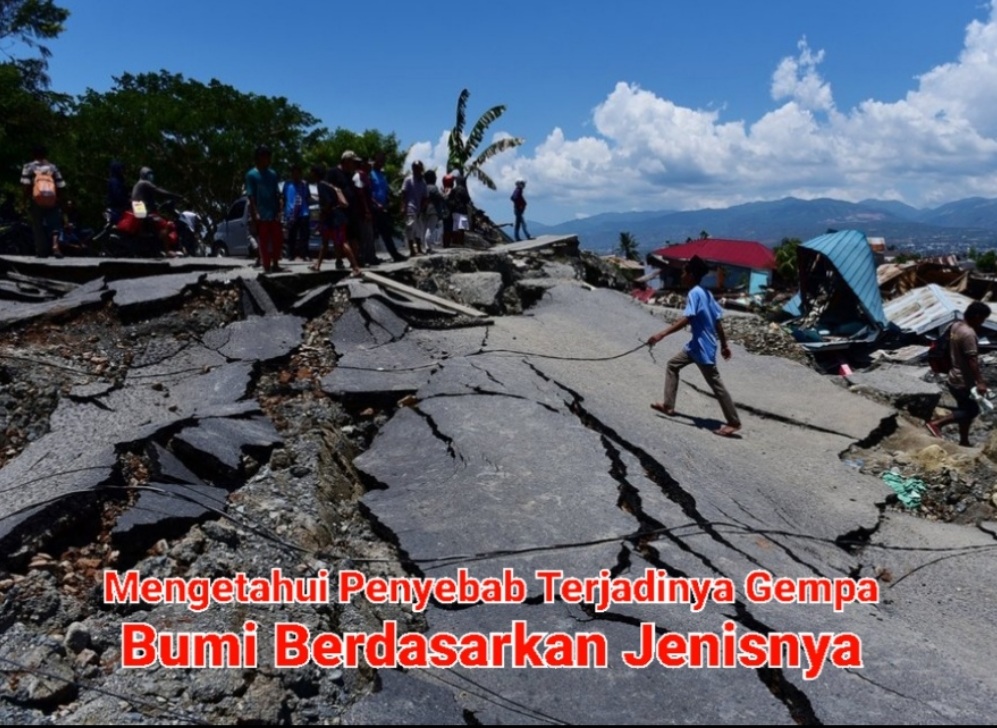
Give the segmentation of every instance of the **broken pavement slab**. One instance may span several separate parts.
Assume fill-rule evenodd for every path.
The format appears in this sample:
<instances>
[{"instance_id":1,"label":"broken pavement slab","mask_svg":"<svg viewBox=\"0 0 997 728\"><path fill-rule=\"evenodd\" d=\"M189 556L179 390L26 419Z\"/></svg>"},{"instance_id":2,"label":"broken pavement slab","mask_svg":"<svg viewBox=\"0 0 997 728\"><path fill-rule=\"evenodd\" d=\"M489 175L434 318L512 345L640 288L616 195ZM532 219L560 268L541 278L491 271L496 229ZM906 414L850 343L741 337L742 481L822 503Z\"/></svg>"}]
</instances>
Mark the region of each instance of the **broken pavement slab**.
<instances>
[{"instance_id":1,"label":"broken pavement slab","mask_svg":"<svg viewBox=\"0 0 997 728\"><path fill-rule=\"evenodd\" d=\"M341 357L332 372L321 379L321 389L334 397L345 399L348 404L366 401L373 406L393 405L402 396L416 391L428 381L437 364L417 344L404 340L382 344L369 350L355 350Z\"/></svg>"},{"instance_id":2,"label":"broken pavement slab","mask_svg":"<svg viewBox=\"0 0 997 728\"><path fill-rule=\"evenodd\" d=\"M408 296L425 301L473 318L485 318L487 315L477 310L400 283L382 275L364 271L363 276L364 280L375 283L386 289L396 291Z\"/></svg>"},{"instance_id":3,"label":"broken pavement slab","mask_svg":"<svg viewBox=\"0 0 997 728\"><path fill-rule=\"evenodd\" d=\"M456 298L462 303L479 308L489 313L498 313L499 299L503 289L503 279L501 274L496 272L478 272L476 273L456 273L451 276L451 282L452 290Z\"/></svg>"},{"instance_id":4,"label":"broken pavement slab","mask_svg":"<svg viewBox=\"0 0 997 728\"><path fill-rule=\"evenodd\" d=\"M243 289L245 296L248 296L253 312L257 315L269 316L278 314L279 310L273 300L257 278L240 278L240 283Z\"/></svg>"},{"instance_id":5,"label":"broken pavement slab","mask_svg":"<svg viewBox=\"0 0 997 728\"><path fill-rule=\"evenodd\" d=\"M300 345L303 334L304 318L288 315L254 317L246 320L234 322L223 328L211 330L203 338L204 344L230 360L254 361L267 362L287 356Z\"/></svg>"},{"instance_id":6,"label":"broken pavement slab","mask_svg":"<svg viewBox=\"0 0 997 728\"><path fill-rule=\"evenodd\" d=\"M227 490L196 483L183 484L151 482L143 487L135 504L128 508L119 516L111 533L112 538L117 546L131 550L141 550L147 548L160 539L178 536L195 524L210 517L215 517L226 508Z\"/></svg>"},{"instance_id":7,"label":"broken pavement slab","mask_svg":"<svg viewBox=\"0 0 997 728\"><path fill-rule=\"evenodd\" d=\"M114 304L123 319L133 320L153 314L157 315L177 307L182 303L185 294L203 284L207 274L199 272L194 272L115 280L108 284L109 288L114 291Z\"/></svg>"},{"instance_id":8,"label":"broken pavement slab","mask_svg":"<svg viewBox=\"0 0 997 728\"><path fill-rule=\"evenodd\" d=\"M865 372L857 372L847 375L846 379L852 386L853 391L865 394L891 407L905 412L918 419L924 420L931 419L942 395L941 389L935 384L926 382L921 378L927 369L915 368L907 366L891 366L887 365Z\"/></svg>"},{"instance_id":9,"label":"broken pavement slab","mask_svg":"<svg viewBox=\"0 0 997 728\"><path fill-rule=\"evenodd\" d=\"M243 475L243 455L249 455L260 461L265 461L269 456L270 451L282 442L281 437L269 420L261 417L246 419L226 419L208 418L200 420L197 425L185 428L172 438L172 447L186 465L206 479L232 489Z\"/></svg>"},{"instance_id":10,"label":"broken pavement slab","mask_svg":"<svg viewBox=\"0 0 997 728\"><path fill-rule=\"evenodd\" d=\"M167 483L203 485L199 478L192 472L172 453L157 443L151 441L146 449L155 478Z\"/></svg>"},{"instance_id":11,"label":"broken pavement slab","mask_svg":"<svg viewBox=\"0 0 997 728\"><path fill-rule=\"evenodd\" d=\"M562 568L568 574L592 574L615 565L625 537L637 531L640 524L617 508L618 484L609 474L598 436L582 426L571 414L521 397L482 395L456 398L436 397L420 401L415 409L402 408L376 437L370 449L354 461L355 467L379 485L362 499L379 524L393 533L403 551L436 575L453 575L453 567L431 565L457 556L496 551L508 552L557 543L597 542L586 548L521 556L511 555L475 564L475 574L500 575L502 569ZM436 377L448 379L446 367Z\"/></svg>"},{"instance_id":12,"label":"broken pavement slab","mask_svg":"<svg viewBox=\"0 0 997 728\"><path fill-rule=\"evenodd\" d=\"M0 301L0 330L27 323L42 318L69 315L95 308L112 299L114 292L107 288L104 278L98 278L80 286L61 298L35 303L27 303Z\"/></svg>"},{"instance_id":13,"label":"broken pavement slab","mask_svg":"<svg viewBox=\"0 0 997 728\"><path fill-rule=\"evenodd\" d=\"M331 284L325 284L312 288L300 295L290 307L290 312L296 315L308 317L316 316L327 309L332 294L335 289L335 285Z\"/></svg>"},{"instance_id":14,"label":"broken pavement slab","mask_svg":"<svg viewBox=\"0 0 997 728\"><path fill-rule=\"evenodd\" d=\"M103 277L110 281L197 272L212 273L228 272L233 274L244 268L249 268L250 261L231 258L199 258L195 257L146 259L130 258L76 257L38 259L24 256L0 256L0 274L15 272L34 277L79 284L84 284L94 279Z\"/></svg>"},{"instance_id":15,"label":"broken pavement slab","mask_svg":"<svg viewBox=\"0 0 997 728\"><path fill-rule=\"evenodd\" d=\"M490 248L491 253L512 253L516 254L536 252L547 249L562 255L577 256L579 251L579 241L576 235L543 235L524 241L507 243L496 245Z\"/></svg>"}]
</instances>

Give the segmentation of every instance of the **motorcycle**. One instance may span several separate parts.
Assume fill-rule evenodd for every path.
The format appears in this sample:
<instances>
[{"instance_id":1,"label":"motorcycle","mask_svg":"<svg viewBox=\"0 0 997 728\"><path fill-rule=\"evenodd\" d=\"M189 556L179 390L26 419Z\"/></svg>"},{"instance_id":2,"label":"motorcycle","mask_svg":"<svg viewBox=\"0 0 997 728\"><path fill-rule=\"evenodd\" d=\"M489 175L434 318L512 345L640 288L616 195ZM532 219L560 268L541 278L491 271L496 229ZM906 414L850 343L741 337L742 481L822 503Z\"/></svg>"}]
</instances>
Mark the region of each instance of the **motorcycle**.
<instances>
[{"instance_id":1,"label":"motorcycle","mask_svg":"<svg viewBox=\"0 0 997 728\"><path fill-rule=\"evenodd\" d=\"M180 250L180 235L178 228L176 209L171 200L159 205L158 213L141 218L131 211L125 211L115 224L108 223L104 230L92 239L99 251L99 255L106 257L142 258L175 257Z\"/></svg>"}]
</instances>

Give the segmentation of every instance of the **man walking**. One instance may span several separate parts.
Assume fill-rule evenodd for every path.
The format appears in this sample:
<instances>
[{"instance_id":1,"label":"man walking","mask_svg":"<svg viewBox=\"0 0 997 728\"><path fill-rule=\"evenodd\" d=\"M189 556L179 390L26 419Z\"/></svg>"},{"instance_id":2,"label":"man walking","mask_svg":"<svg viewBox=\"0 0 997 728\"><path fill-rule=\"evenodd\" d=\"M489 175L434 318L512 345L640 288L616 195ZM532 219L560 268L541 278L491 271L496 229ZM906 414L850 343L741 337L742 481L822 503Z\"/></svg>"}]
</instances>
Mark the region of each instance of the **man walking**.
<instances>
[{"instance_id":1,"label":"man walking","mask_svg":"<svg viewBox=\"0 0 997 728\"><path fill-rule=\"evenodd\" d=\"M668 416L675 414L675 406L680 370L692 363L696 364L719 402L727 422L713 433L725 437L732 437L742 426L734 404L721 379L716 363L718 337L723 358L729 361L731 354L721 320L723 311L710 293L700 285L709 268L702 259L695 255L686 265L683 272L683 284L690 287L686 306L683 317L663 331L649 338L648 345L652 347L666 337L688 325L692 326L692 338L682 351L671 359L668 364L663 402L650 404L652 408Z\"/></svg>"},{"instance_id":2,"label":"man walking","mask_svg":"<svg viewBox=\"0 0 997 728\"><path fill-rule=\"evenodd\" d=\"M279 187L277 174L271 167L271 152L268 146L261 145L256 149L255 158L256 166L246 174L245 185L249 203L250 219L258 240L261 262L264 272L272 273L282 271L278 265L282 246L282 232L279 217L280 204L279 199Z\"/></svg>"},{"instance_id":3,"label":"man walking","mask_svg":"<svg viewBox=\"0 0 997 728\"><path fill-rule=\"evenodd\" d=\"M515 182L515 189L510 199L513 201L515 218L515 222L514 233L516 241L520 241L520 228L528 240L532 239L526 226L524 216L527 203L524 194L525 180L520 179Z\"/></svg>"},{"instance_id":4,"label":"man walking","mask_svg":"<svg viewBox=\"0 0 997 728\"><path fill-rule=\"evenodd\" d=\"M956 403L956 409L946 416L926 423L926 428L936 437L942 438L941 428L953 423L959 424L960 446L970 447L969 435L971 424L980 412L980 407L971 394L974 385L979 395L984 397L988 388L981 369L978 356L978 338L983 324L991 314L991 308L982 302L973 302L965 309L963 321L953 323L949 333L949 353L951 360L951 368L948 374L948 388Z\"/></svg>"},{"instance_id":5,"label":"man walking","mask_svg":"<svg viewBox=\"0 0 997 728\"><path fill-rule=\"evenodd\" d=\"M58 242L62 227L62 217L59 204L61 196L60 192L65 186L65 182L57 167L47 159L47 149L40 145L33 148L33 160L23 166L20 180L28 206L37 257L46 258L51 254L58 258L63 257Z\"/></svg>"}]
</instances>

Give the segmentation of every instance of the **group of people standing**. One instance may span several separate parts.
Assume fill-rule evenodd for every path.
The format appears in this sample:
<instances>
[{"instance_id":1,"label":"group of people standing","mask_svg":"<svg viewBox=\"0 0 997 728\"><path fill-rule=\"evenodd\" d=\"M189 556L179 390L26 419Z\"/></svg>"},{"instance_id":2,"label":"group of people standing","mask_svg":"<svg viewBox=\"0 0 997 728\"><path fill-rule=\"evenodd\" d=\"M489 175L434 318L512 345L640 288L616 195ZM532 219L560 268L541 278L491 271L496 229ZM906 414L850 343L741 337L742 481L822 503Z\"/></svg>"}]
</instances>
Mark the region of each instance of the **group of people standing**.
<instances>
[{"instance_id":1,"label":"group of people standing","mask_svg":"<svg viewBox=\"0 0 997 728\"><path fill-rule=\"evenodd\" d=\"M402 189L402 212L405 223L405 238L408 245L410 257L431 253L440 244L444 248L463 245L465 232L470 227L470 198L463 176L456 172L444 175L442 189L438 186L436 172L432 170L426 171L422 161L414 161L411 167L411 173L404 181Z\"/></svg>"},{"instance_id":2,"label":"group of people standing","mask_svg":"<svg viewBox=\"0 0 997 728\"><path fill-rule=\"evenodd\" d=\"M309 259L310 207L318 202L322 245L312 270L319 270L331 242L338 267L345 258L354 272L380 262L374 249L378 237L395 262L407 259L396 248L390 202L390 184L384 168L386 155L379 152L367 161L351 150L342 153L339 164L327 169L321 165L311 166L307 179L301 164L292 165L290 177L282 187L271 165L272 152L265 144L256 149L254 167L246 173L245 182L252 232L259 245L259 261L266 272L278 272L286 235L290 259ZM409 257L430 253L437 247L463 246L465 233L471 226L471 201L464 176L456 171L444 176L439 186L436 172L415 161L403 183L400 205ZM39 257L62 256L60 244L64 237L63 211L65 182L43 147L35 148L32 161L23 166L21 178ZM144 166L134 187L127 184L122 163L112 162L108 181L107 208L111 224L117 225L137 206L154 221L158 200L181 198L155 185L152 170ZM518 180L512 198L516 219L515 232L517 241L521 230L530 238L523 217L526 206L523 180ZM312 184L317 190L317 200L313 199Z\"/></svg>"},{"instance_id":3,"label":"group of people standing","mask_svg":"<svg viewBox=\"0 0 997 728\"><path fill-rule=\"evenodd\" d=\"M317 202L319 209L319 227L322 243L312 269L320 270L331 242L338 267L346 260L355 276L362 267L380 263L375 251L376 240L380 238L392 259L397 262L407 259L396 247L390 205L390 184L384 169L386 155L377 152L371 160L365 160L351 150L343 151L338 164L327 169L321 165L313 165L306 180L301 165L292 165L290 178L281 189L276 172L271 168L271 149L262 145L256 149L255 165L246 175L245 182L251 224L259 244L261 266L267 272L278 272L285 228L290 259L308 259L308 241L310 233L310 208ZM405 235L410 257L428 253L436 246L463 245L463 233L469 226L470 197L463 179L458 173L444 176L442 190L437 185L436 173L416 161L402 186L401 212L405 221ZM317 191L317 201L312 192L312 185Z\"/></svg>"}]
</instances>

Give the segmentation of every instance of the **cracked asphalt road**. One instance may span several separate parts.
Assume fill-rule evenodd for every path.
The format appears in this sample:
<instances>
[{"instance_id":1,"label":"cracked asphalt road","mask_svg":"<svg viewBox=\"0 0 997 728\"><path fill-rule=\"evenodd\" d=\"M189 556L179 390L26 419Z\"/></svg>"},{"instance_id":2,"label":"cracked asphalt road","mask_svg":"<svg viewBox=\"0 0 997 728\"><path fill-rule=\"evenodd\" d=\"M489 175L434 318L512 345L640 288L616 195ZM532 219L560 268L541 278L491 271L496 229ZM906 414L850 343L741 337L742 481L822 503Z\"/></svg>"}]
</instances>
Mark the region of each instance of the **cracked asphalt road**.
<instances>
[{"instance_id":1,"label":"cracked asphalt road","mask_svg":"<svg viewBox=\"0 0 997 728\"><path fill-rule=\"evenodd\" d=\"M613 648L632 649L640 622L654 621L660 630L720 632L726 618L745 631L854 632L863 640L865 665L860 671L826 668L817 680L805 681L795 669L676 670L626 668L616 659L608 670L460 670L411 676L434 684L419 700L427 715L458 716L453 704L482 722L730 722L801 723L989 722L997 681L990 667L997 650L991 533L884 513L885 485L844 466L838 455L856 441L878 437L895 423L893 411L837 387L804 366L735 349L734 360L720 365L726 385L742 409L743 437L729 440L712 435L721 413L693 367L684 371L676 418L660 417L647 406L660 398L665 362L688 338L677 333L657 347L655 362L644 351L614 362L569 361L469 351L466 332L420 332L412 339L441 365L416 392L417 407L400 409L355 464L372 486L363 503L378 526L427 576L454 574L453 556L581 543L592 546L508 554L468 564L476 576L491 576L510 566L528 577L537 568L562 568L567 574L595 576L601 568L635 578L649 566L692 577L728 577L739 585L753 568L788 577L884 575L879 605L852 605L836 615L829 606L757 604L743 598L693 614L686 606L615 606L605 615L563 603L429 610L430 632L501 631L514 619L528 619L532 631L597 629L606 633ZM659 318L620 294L562 282L525 316L498 318L490 329L476 331L481 347L594 358L616 354L664 327ZM393 698L382 693L368 698L366 711ZM670 528L644 541L626 536Z\"/></svg>"}]
</instances>

